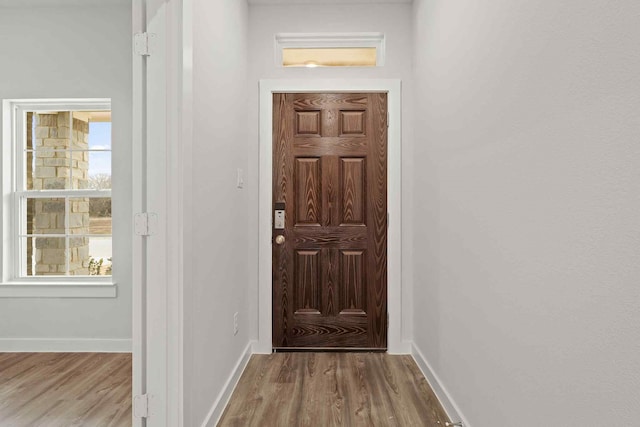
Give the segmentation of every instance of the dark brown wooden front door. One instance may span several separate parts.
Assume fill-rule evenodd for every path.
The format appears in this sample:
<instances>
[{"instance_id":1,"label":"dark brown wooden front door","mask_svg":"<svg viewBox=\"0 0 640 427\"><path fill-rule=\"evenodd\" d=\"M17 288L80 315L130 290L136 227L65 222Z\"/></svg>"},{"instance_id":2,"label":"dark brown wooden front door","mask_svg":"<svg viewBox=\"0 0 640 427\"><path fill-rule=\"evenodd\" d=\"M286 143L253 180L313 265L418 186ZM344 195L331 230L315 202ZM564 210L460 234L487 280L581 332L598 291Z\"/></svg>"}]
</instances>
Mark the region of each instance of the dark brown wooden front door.
<instances>
[{"instance_id":1,"label":"dark brown wooden front door","mask_svg":"<svg viewBox=\"0 0 640 427\"><path fill-rule=\"evenodd\" d=\"M387 95L382 93L296 94L273 94L273 348L340 348L385 349L387 345ZM275 210L284 210L284 228L279 228Z\"/></svg>"}]
</instances>

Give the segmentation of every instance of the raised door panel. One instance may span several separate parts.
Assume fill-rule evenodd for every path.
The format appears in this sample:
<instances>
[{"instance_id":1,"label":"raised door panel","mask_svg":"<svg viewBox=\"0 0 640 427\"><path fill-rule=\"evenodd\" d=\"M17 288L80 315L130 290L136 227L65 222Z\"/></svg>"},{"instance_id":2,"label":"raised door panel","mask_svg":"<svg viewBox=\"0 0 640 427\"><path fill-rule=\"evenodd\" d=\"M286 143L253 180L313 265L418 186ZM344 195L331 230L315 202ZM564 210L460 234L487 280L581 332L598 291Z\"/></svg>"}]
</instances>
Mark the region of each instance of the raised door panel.
<instances>
[{"instance_id":1,"label":"raised door panel","mask_svg":"<svg viewBox=\"0 0 640 427\"><path fill-rule=\"evenodd\" d=\"M340 113L340 136L365 136L366 122L366 111L363 110L359 111L348 111L342 110Z\"/></svg>"},{"instance_id":2,"label":"raised door panel","mask_svg":"<svg viewBox=\"0 0 640 427\"><path fill-rule=\"evenodd\" d=\"M295 204L296 226L307 225L320 225L321 217L321 188L320 165L320 159L316 158L295 158L295 177L294 183L295 191Z\"/></svg>"},{"instance_id":3,"label":"raised door panel","mask_svg":"<svg viewBox=\"0 0 640 427\"><path fill-rule=\"evenodd\" d=\"M304 314L305 315L310 315L320 314L322 296L320 262L320 250L304 250L302 251L297 251L294 265L296 285L294 292L295 305L294 309L296 315Z\"/></svg>"},{"instance_id":4,"label":"raised door panel","mask_svg":"<svg viewBox=\"0 0 640 427\"><path fill-rule=\"evenodd\" d=\"M341 178L340 187L342 195L341 200L341 225L365 225L365 208L366 204L365 193L366 186L365 179L365 158L341 158L341 171L340 176Z\"/></svg>"},{"instance_id":5,"label":"raised door panel","mask_svg":"<svg viewBox=\"0 0 640 427\"><path fill-rule=\"evenodd\" d=\"M340 286L341 290L340 315L357 315L366 316L366 273L365 269L366 265L366 258L364 250L344 250L340 252Z\"/></svg>"},{"instance_id":6,"label":"raised door panel","mask_svg":"<svg viewBox=\"0 0 640 427\"><path fill-rule=\"evenodd\" d=\"M315 111L296 111L295 132L296 136L308 137L311 136L321 136L320 132L321 128L321 112L317 110Z\"/></svg>"}]
</instances>

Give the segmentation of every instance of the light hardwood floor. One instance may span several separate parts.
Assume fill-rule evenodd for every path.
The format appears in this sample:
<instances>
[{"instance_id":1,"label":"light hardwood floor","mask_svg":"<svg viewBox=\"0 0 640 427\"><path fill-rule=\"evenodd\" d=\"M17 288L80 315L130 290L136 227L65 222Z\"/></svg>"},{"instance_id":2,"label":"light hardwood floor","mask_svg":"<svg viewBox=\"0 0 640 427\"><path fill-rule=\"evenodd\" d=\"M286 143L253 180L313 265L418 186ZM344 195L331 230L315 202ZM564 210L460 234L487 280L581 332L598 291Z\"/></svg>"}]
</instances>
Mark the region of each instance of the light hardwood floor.
<instances>
[{"instance_id":1,"label":"light hardwood floor","mask_svg":"<svg viewBox=\"0 0 640 427\"><path fill-rule=\"evenodd\" d=\"M302 426L318 427L339 426L427 426L442 427L449 420L414 360L409 356L399 356L380 353L321 353L302 352L252 356L219 423L218 427L241 426L297 427Z\"/></svg>"},{"instance_id":2,"label":"light hardwood floor","mask_svg":"<svg viewBox=\"0 0 640 427\"><path fill-rule=\"evenodd\" d=\"M131 396L132 362L130 354L110 353L0 353L0 427L41 427L103 426L118 427L131 426Z\"/></svg>"}]
</instances>

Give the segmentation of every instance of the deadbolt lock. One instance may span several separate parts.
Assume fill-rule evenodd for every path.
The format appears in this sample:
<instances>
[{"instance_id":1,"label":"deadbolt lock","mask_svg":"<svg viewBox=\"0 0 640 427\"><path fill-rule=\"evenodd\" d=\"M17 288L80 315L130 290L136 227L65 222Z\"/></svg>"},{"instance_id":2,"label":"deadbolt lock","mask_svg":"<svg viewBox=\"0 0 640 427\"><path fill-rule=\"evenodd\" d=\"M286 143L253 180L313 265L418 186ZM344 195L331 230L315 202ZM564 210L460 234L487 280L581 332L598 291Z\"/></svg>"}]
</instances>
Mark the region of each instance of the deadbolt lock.
<instances>
[{"instance_id":1,"label":"deadbolt lock","mask_svg":"<svg viewBox=\"0 0 640 427\"><path fill-rule=\"evenodd\" d=\"M282 202L276 202L275 204L274 215L274 229L284 229L285 227L285 204Z\"/></svg>"}]
</instances>

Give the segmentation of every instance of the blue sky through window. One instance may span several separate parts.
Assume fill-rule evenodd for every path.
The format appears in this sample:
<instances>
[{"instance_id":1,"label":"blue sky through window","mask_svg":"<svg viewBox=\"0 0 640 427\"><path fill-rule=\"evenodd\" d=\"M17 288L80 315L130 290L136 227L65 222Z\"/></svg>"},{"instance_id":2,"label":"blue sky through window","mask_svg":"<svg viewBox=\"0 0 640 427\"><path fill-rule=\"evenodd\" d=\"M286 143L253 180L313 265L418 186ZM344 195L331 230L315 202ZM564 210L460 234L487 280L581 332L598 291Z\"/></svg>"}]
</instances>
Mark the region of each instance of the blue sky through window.
<instances>
[{"instance_id":1,"label":"blue sky through window","mask_svg":"<svg viewBox=\"0 0 640 427\"><path fill-rule=\"evenodd\" d=\"M89 150L111 150L111 122L89 122ZM104 174L111 175L111 151L90 151L89 160L89 175L91 176L99 174Z\"/></svg>"}]
</instances>

